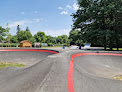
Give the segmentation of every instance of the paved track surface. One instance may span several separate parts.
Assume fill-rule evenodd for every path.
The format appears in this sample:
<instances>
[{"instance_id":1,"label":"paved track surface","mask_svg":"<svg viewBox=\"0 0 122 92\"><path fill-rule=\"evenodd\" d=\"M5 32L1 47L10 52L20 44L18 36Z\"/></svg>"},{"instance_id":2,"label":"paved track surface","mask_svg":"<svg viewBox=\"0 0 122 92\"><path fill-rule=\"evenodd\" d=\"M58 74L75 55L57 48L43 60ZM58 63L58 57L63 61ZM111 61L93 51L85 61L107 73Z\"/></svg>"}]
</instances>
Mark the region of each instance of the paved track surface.
<instances>
[{"instance_id":1,"label":"paved track surface","mask_svg":"<svg viewBox=\"0 0 122 92\"><path fill-rule=\"evenodd\" d=\"M23 63L24 63L30 66L28 66L24 68L17 68L13 67L7 68L0 70L0 92L35 92L35 90L37 90L40 85L40 84L47 75L48 74L53 63L52 61L48 62L45 62L43 61L47 56L52 54L53 53L43 52L31 52L25 51L27 52L0 52L0 61L10 62Z\"/></svg>"},{"instance_id":2,"label":"paved track surface","mask_svg":"<svg viewBox=\"0 0 122 92\"><path fill-rule=\"evenodd\" d=\"M0 70L0 92L69 92L68 89L68 85L67 80L69 67L71 56L72 55L74 54L84 52L82 51L65 49L67 50L58 49L54 49L60 51L60 53L58 54L53 54L46 52L0 52L0 61L11 62L23 63L27 65L27 67L21 68L17 68L13 67L5 68ZM122 71L122 57L118 56L119 57L113 56L81 56L74 58L75 65L74 68L73 77L73 81L75 92L122 92L122 83L121 81L112 79L113 76L117 74L122 74L121 69ZM87 51L90 52L92 51Z\"/></svg>"},{"instance_id":3,"label":"paved track surface","mask_svg":"<svg viewBox=\"0 0 122 92\"><path fill-rule=\"evenodd\" d=\"M24 51L20 52L22 51L12 51L14 52L10 51L5 51L7 52L0 52L0 61L5 62L12 62L24 64L28 66L28 65L32 65L35 64L44 59L49 55L52 55L52 53L43 52L33 51L28 51L22 52Z\"/></svg>"},{"instance_id":4,"label":"paved track surface","mask_svg":"<svg viewBox=\"0 0 122 92\"><path fill-rule=\"evenodd\" d=\"M101 56L97 55L93 56L89 55L91 56L81 56L74 58L74 68L73 77L74 77L73 79L75 92L122 92L122 82L117 80L114 80L113 77L117 75L122 75L122 57L120 56L103 56L103 55Z\"/></svg>"}]
</instances>

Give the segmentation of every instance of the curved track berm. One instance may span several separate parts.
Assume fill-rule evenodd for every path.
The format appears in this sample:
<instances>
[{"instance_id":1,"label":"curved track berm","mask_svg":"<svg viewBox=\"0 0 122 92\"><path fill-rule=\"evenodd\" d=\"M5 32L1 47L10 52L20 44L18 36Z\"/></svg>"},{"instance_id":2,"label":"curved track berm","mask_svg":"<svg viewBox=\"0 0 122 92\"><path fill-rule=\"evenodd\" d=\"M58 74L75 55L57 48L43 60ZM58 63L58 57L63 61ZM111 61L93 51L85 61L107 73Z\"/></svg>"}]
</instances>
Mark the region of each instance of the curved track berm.
<instances>
[{"instance_id":1,"label":"curved track berm","mask_svg":"<svg viewBox=\"0 0 122 92\"><path fill-rule=\"evenodd\" d=\"M21 68L14 67L10 67L3 69L0 70L0 92L35 92L38 88L42 82L49 72L53 64L53 61L46 60L48 61L46 62L44 62L47 56L58 53L58 51L37 49L1 49L0 52L0 61L4 62L8 62L21 63L26 65L25 67Z\"/></svg>"},{"instance_id":2,"label":"curved track berm","mask_svg":"<svg viewBox=\"0 0 122 92\"><path fill-rule=\"evenodd\" d=\"M56 52L59 50L55 51L51 50L33 49L7 49L9 50L0 49L0 61L6 62L10 62L21 63L25 64L26 66L22 68L11 67L5 68L0 70L0 92L122 92L122 81L113 79L114 76L122 74L122 54L110 53L98 53L94 51L84 51L84 54L82 50L60 50L59 49L60 53Z\"/></svg>"}]
</instances>

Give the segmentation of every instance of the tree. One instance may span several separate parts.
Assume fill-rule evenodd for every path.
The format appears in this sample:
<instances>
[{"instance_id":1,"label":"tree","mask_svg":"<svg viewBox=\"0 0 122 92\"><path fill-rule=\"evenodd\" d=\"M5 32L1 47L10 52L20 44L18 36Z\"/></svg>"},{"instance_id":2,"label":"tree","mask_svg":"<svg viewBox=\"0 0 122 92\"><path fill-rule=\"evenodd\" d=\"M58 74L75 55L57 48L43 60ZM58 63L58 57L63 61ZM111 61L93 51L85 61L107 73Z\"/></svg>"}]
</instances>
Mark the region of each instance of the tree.
<instances>
[{"instance_id":1,"label":"tree","mask_svg":"<svg viewBox=\"0 0 122 92\"><path fill-rule=\"evenodd\" d=\"M47 39L44 32L36 32L38 33L34 35L35 38L37 42L44 42L45 43Z\"/></svg>"},{"instance_id":2,"label":"tree","mask_svg":"<svg viewBox=\"0 0 122 92\"><path fill-rule=\"evenodd\" d=\"M81 46L83 44L83 40L79 40L79 38L75 43L76 45Z\"/></svg>"},{"instance_id":3,"label":"tree","mask_svg":"<svg viewBox=\"0 0 122 92\"><path fill-rule=\"evenodd\" d=\"M1 42L8 33L9 31L6 27L6 29L1 27L0 25L0 40Z\"/></svg>"},{"instance_id":4,"label":"tree","mask_svg":"<svg viewBox=\"0 0 122 92\"><path fill-rule=\"evenodd\" d=\"M63 41L62 36L58 36L56 40L57 42L58 43L63 44Z\"/></svg>"},{"instance_id":5,"label":"tree","mask_svg":"<svg viewBox=\"0 0 122 92\"><path fill-rule=\"evenodd\" d=\"M28 31L19 31L17 35L18 41L20 42L24 40L29 40L32 36L32 34Z\"/></svg>"},{"instance_id":6,"label":"tree","mask_svg":"<svg viewBox=\"0 0 122 92\"><path fill-rule=\"evenodd\" d=\"M20 26L19 28L19 24L17 27L17 33L16 34L20 33L18 32L21 31Z\"/></svg>"},{"instance_id":7,"label":"tree","mask_svg":"<svg viewBox=\"0 0 122 92\"><path fill-rule=\"evenodd\" d=\"M10 43L10 40L12 37L10 33L6 35L8 36L5 38L6 42Z\"/></svg>"},{"instance_id":8,"label":"tree","mask_svg":"<svg viewBox=\"0 0 122 92\"><path fill-rule=\"evenodd\" d=\"M13 43L18 43L17 36L12 36L10 40L12 44Z\"/></svg>"},{"instance_id":9,"label":"tree","mask_svg":"<svg viewBox=\"0 0 122 92\"><path fill-rule=\"evenodd\" d=\"M79 31L80 30L71 30L69 35L69 39L72 39L70 44L73 45L74 45L79 38L79 33L78 35Z\"/></svg>"},{"instance_id":10,"label":"tree","mask_svg":"<svg viewBox=\"0 0 122 92\"><path fill-rule=\"evenodd\" d=\"M66 43L68 39L68 36L67 35L63 35L61 36L63 40L63 43Z\"/></svg>"},{"instance_id":11,"label":"tree","mask_svg":"<svg viewBox=\"0 0 122 92\"><path fill-rule=\"evenodd\" d=\"M120 43L119 43L122 36L121 28L122 22L122 5L121 7L122 1L120 0L78 0L79 10L74 14L72 14L74 23L73 25L73 29L80 29L82 36L82 37L84 40L93 44L99 44L97 45L103 44L105 49L106 49L107 46L111 48L111 51L114 45L116 45L117 49L119 47Z\"/></svg>"},{"instance_id":12,"label":"tree","mask_svg":"<svg viewBox=\"0 0 122 92\"><path fill-rule=\"evenodd\" d=\"M26 26L26 31L29 31L30 32L29 28L27 27Z\"/></svg>"},{"instance_id":13,"label":"tree","mask_svg":"<svg viewBox=\"0 0 122 92\"><path fill-rule=\"evenodd\" d=\"M50 36L46 36L47 40L46 42L48 43L52 43L55 44L56 42L56 38L49 35Z\"/></svg>"},{"instance_id":14,"label":"tree","mask_svg":"<svg viewBox=\"0 0 122 92\"><path fill-rule=\"evenodd\" d=\"M32 36L29 40L30 42L34 44L36 41L36 39Z\"/></svg>"}]
</instances>

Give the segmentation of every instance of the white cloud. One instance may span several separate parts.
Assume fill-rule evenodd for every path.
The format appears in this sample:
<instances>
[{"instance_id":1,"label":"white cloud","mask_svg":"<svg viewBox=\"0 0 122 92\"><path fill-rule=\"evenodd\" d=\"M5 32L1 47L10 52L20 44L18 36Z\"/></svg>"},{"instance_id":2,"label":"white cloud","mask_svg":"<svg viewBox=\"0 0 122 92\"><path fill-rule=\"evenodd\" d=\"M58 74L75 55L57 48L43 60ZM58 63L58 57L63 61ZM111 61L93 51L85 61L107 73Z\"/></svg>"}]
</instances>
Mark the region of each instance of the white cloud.
<instances>
[{"instance_id":1,"label":"white cloud","mask_svg":"<svg viewBox=\"0 0 122 92\"><path fill-rule=\"evenodd\" d=\"M24 13L26 12L21 12L22 15L26 14Z\"/></svg>"},{"instance_id":2,"label":"white cloud","mask_svg":"<svg viewBox=\"0 0 122 92\"><path fill-rule=\"evenodd\" d=\"M62 11L61 14L63 15L67 15L69 13L66 11Z\"/></svg>"},{"instance_id":3,"label":"white cloud","mask_svg":"<svg viewBox=\"0 0 122 92\"><path fill-rule=\"evenodd\" d=\"M72 6L68 5L66 5L67 10L68 9L72 9Z\"/></svg>"},{"instance_id":4,"label":"white cloud","mask_svg":"<svg viewBox=\"0 0 122 92\"><path fill-rule=\"evenodd\" d=\"M79 5L76 3L74 3L73 6L73 10L77 11L79 9Z\"/></svg>"},{"instance_id":5,"label":"white cloud","mask_svg":"<svg viewBox=\"0 0 122 92\"><path fill-rule=\"evenodd\" d=\"M17 21L13 22L10 24L9 25L10 28L15 27L18 25L23 25L32 23L32 21L30 20L19 20L21 21Z\"/></svg>"},{"instance_id":6,"label":"white cloud","mask_svg":"<svg viewBox=\"0 0 122 92\"><path fill-rule=\"evenodd\" d=\"M36 22L39 22L41 20L39 19L32 19Z\"/></svg>"},{"instance_id":7,"label":"white cloud","mask_svg":"<svg viewBox=\"0 0 122 92\"><path fill-rule=\"evenodd\" d=\"M69 35L70 29L62 29L58 30L50 30L44 31L46 35L50 35L55 37L56 36L65 35Z\"/></svg>"},{"instance_id":8,"label":"white cloud","mask_svg":"<svg viewBox=\"0 0 122 92\"><path fill-rule=\"evenodd\" d=\"M58 7L59 10L63 10L63 8L62 7Z\"/></svg>"},{"instance_id":9,"label":"white cloud","mask_svg":"<svg viewBox=\"0 0 122 92\"><path fill-rule=\"evenodd\" d=\"M55 37L63 35L68 35L69 37L69 33L71 29L61 29L59 30L43 30L43 32L47 35L49 35ZM35 35L38 31L37 30L35 31L30 32L33 34L31 35Z\"/></svg>"}]
</instances>

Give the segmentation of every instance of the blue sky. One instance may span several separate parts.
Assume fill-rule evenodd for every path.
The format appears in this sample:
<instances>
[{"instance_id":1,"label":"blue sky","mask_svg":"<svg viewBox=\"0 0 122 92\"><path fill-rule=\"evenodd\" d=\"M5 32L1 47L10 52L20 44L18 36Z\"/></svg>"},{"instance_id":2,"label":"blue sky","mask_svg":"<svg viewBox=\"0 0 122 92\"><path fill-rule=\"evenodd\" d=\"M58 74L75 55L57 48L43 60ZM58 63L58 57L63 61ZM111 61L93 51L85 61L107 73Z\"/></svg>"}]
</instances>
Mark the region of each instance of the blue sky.
<instances>
[{"instance_id":1,"label":"blue sky","mask_svg":"<svg viewBox=\"0 0 122 92\"><path fill-rule=\"evenodd\" d=\"M45 32L46 35L56 36L65 34L68 35L70 30L71 30L71 25L73 24L71 14L76 12L76 11L78 8L77 4L77 0L0 0L1 5L0 6L0 26L6 27L5 26L8 22L10 29L11 27L10 32L13 35L17 34L16 33L16 28L19 23L21 30L25 30L27 26L28 26L30 30L33 35L37 33L38 31L42 31Z\"/></svg>"}]
</instances>

